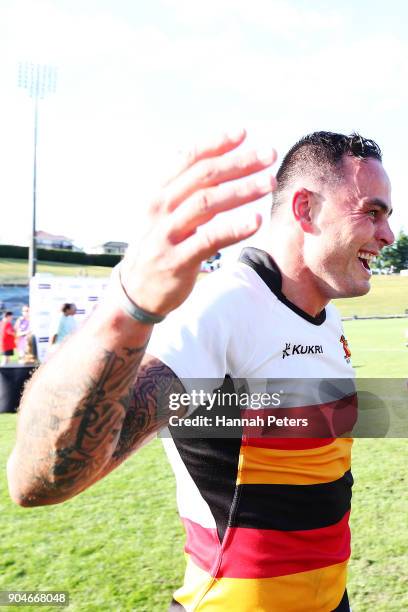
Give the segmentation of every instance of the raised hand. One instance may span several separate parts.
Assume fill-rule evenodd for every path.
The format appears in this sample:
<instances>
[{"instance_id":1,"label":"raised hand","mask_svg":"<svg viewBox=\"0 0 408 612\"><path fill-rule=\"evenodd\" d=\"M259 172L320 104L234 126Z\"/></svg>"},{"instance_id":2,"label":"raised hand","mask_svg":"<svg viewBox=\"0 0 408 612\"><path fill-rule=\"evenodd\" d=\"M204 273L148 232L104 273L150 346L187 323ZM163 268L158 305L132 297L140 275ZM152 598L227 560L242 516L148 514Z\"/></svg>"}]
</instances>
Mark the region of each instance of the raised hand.
<instances>
[{"instance_id":1,"label":"raised hand","mask_svg":"<svg viewBox=\"0 0 408 612\"><path fill-rule=\"evenodd\" d=\"M178 171L172 179L168 181L150 207L149 214L151 226L139 244L129 248L122 264L122 281L128 295L139 307L154 314L165 315L183 302L192 290L202 262L220 249L250 237L260 228L261 216L249 210L245 222L219 224L216 228L209 223L216 215L254 201L274 190L275 180L271 173L256 174L272 165L277 156L273 148L265 155L260 155L253 151L232 152L246 139L246 132L242 130L234 134L227 134L205 146L197 147L185 155Z\"/></svg>"},{"instance_id":2,"label":"raised hand","mask_svg":"<svg viewBox=\"0 0 408 612\"><path fill-rule=\"evenodd\" d=\"M165 413L159 417L153 390L159 388L163 377L178 393L183 387L168 367L144 354L153 326L138 323L126 315L115 300L106 299L79 331L68 339L46 364L41 367L26 388L21 404L16 445L8 463L9 492L17 504L30 506L58 503L80 492L107 474L165 424L169 415ZM150 228L139 245L130 249L123 260L120 271L123 285L130 298L141 308L153 314L164 315L182 303L193 287L201 262L219 249L245 239L257 231L261 222L260 216L249 212L245 223L233 225L227 221L216 229L207 223L218 214L256 200L270 192L276 183L274 177L256 174L272 165L276 155L272 150L264 158L253 152L234 152L245 139L245 131L232 135L226 135L214 142L190 152L178 172L164 187L150 207ZM139 387L134 386L137 371ZM115 299L115 288L112 283L112 295Z\"/></svg>"}]
</instances>

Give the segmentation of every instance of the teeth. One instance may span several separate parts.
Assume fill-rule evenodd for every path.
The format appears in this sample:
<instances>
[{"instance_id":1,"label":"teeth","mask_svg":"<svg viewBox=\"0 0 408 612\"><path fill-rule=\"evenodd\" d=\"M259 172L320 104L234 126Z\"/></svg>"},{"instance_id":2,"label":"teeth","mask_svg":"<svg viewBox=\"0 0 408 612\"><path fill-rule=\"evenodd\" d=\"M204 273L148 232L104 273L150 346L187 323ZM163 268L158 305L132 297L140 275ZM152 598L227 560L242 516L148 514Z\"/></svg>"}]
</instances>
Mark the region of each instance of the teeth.
<instances>
[{"instance_id":1,"label":"teeth","mask_svg":"<svg viewBox=\"0 0 408 612\"><path fill-rule=\"evenodd\" d=\"M358 255L358 258L364 259L370 262L374 260L376 256L371 253L363 251L359 251L357 257Z\"/></svg>"}]
</instances>

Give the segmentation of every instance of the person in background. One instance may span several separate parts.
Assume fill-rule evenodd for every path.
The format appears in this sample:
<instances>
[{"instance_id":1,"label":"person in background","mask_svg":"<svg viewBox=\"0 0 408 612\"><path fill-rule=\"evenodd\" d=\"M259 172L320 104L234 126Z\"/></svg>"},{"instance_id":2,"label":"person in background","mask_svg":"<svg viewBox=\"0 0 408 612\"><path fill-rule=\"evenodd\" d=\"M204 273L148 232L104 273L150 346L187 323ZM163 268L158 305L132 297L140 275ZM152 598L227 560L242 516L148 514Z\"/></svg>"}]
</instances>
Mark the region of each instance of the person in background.
<instances>
[{"instance_id":1,"label":"person in background","mask_svg":"<svg viewBox=\"0 0 408 612\"><path fill-rule=\"evenodd\" d=\"M27 337L26 347L24 355L22 359L22 363L29 366L38 365L39 361L38 358L38 354L36 340L35 336L30 332Z\"/></svg>"},{"instance_id":2,"label":"person in background","mask_svg":"<svg viewBox=\"0 0 408 612\"><path fill-rule=\"evenodd\" d=\"M1 350L2 354L2 358L1 365L3 366L9 363L10 357L14 355L15 341L15 335L12 323L12 319L13 313L7 310L1 323L0 338Z\"/></svg>"},{"instance_id":3,"label":"person in background","mask_svg":"<svg viewBox=\"0 0 408 612\"><path fill-rule=\"evenodd\" d=\"M65 338L75 332L77 328L77 323L74 317L76 313L76 305L73 303L64 303L61 310L62 314L59 321L58 327L56 333L52 335L51 340L52 345L56 344L60 344Z\"/></svg>"},{"instance_id":4,"label":"person in background","mask_svg":"<svg viewBox=\"0 0 408 612\"><path fill-rule=\"evenodd\" d=\"M27 346L27 339L30 332L29 307L27 304L22 307L22 314L17 320L14 327L16 339L16 345L19 363L23 363L26 350Z\"/></svg>"}]
</instances>

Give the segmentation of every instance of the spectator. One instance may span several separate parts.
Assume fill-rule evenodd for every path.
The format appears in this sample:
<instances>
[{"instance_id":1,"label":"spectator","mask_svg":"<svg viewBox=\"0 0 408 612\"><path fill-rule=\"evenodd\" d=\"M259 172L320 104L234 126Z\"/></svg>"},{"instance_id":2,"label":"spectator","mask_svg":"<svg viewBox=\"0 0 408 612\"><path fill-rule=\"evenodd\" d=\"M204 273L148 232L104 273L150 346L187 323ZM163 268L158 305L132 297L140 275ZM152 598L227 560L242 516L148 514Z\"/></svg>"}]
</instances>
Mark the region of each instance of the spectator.
<instances>
[{"instance_id":1,"label":"spectator","mask_svg":"<svg viewBox=\"0 0 408 612\"><path fill-rule=\"evenodd\" d=\"M21 362L25 365L33 365L38 364L38 355L36 341L35 336L30 332L27 337L26 346L24 355Z\"/></svg>"},{"instance_id":2,"label":"spectator","mask_svg":"<svg viewBox=\"0 0 408 612\"><path fill-rule=\"evenodd\" d=\"M16 344L17 352L19 359L19 363L23 363L26 350L27 346L27 339L30 332L29 307L25 304L22 308L22 314L17 320L14 327L16 338Z\"/></svg>"},{"instance_id":3,"label":"spectator","mask_svg":"<svg viewBox=\"0 0 408 612\"><path fill-rule=\"evenodd\" d=\"M76 305L73 303L64 303L61 310L62 314L59 321L58 326L56 333L52 335L51 342L52 345L56 344L60 344L65 338L75 332L77 328L77 323L73 316L76 314Z\"/></svg>"},{"instance_id":4,"label":"spectator","mask_svg":"<svg viewBox=\"0 0 408 612\"><path fill-rule=\"evenodd\" d=\"M3 356L1 364L3 366L9 363L10 357L14 355L15 341L15 335L12 323L12 319L13 313L7 310L1 324L0 338L1 350Z\"/></svg>"}]
</instances>

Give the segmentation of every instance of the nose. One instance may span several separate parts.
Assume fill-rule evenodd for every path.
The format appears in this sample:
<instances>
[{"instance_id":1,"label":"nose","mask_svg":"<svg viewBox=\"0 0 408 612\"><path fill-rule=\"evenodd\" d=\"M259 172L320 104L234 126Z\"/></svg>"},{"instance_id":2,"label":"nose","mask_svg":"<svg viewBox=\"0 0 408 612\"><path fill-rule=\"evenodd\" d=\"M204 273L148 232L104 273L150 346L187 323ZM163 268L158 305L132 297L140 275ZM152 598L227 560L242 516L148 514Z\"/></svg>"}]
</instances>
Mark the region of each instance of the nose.
<instances>
[{"instance_id":1,"label":"nose","mask_svg":"<svg viewBox=\"0 0 408 612\"><path fill-rule=\"evenodd\" d=\"M390 227L388 219L384 219L382 222L377 225L376 238L379 241L383 243L383 246L388 246L394 243L395 237L393 232Z\"/></svg>"}]
</instances>

